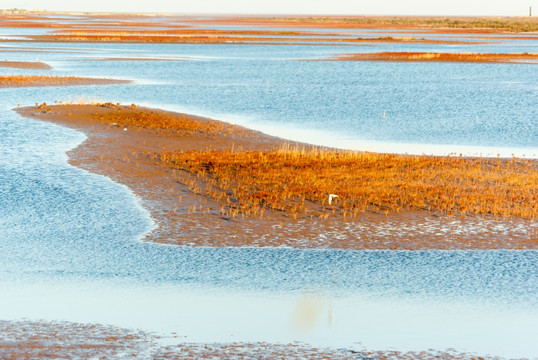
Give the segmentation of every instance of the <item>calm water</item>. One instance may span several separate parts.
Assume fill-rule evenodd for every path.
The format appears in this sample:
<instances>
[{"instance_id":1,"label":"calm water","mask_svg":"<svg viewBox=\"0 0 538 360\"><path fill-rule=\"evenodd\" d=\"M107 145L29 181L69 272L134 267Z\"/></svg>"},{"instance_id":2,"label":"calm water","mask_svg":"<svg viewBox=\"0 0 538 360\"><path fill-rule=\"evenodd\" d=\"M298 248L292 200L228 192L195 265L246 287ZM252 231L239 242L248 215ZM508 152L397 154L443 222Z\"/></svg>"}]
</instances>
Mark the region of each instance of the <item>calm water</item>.
<instances>
[{"instance_id":1,"label":"calm water","mask_svg":"<svg viewBox=\"0 0 538 360\"><path fill-rule=\"evenodd\" d=\"M535 52L538 41L496 41L488 45L442 47L427 45L389 44L357 47L291 46L107 44L31 44L51 50L44 53L2 53L3 60L41 60L53 65L55 74L125 78L137 81L132 85L13 89L0 89L0 317L99 322L187 336L189 341L304 341L312 344L377 349L447 349L513 357L536 357L538 352L533 336L538 330L538 253L534 251L437 251L417 252L268 249L222 249L161 246L137 240L155 224L129 189L100 176L69 166L64 152L85 140L82 133L20 117L10 110L18 104L84 99L143 104L215 117L293 139L354 149L383 149L397 152L515 154L536 157L538 144L538 74L536 65L502 64L383 63L303 61L352 52L419 51ZM172 57L182 61L95 61L105 57ZM297 323L297 308L314 304L310 321L306 324ZM0 68L0 74L47 74L51 72ZM2 29L0 36L18 32Z\"/></svg>"},{"instance_id":2,"label":"calm water","mask_svg":"<svg viewBox=\"0 0 538 360\"><path fill-rule=\"evenodd\" d=\"M244 125L276 135L312 143L355 149L416 153L465 153L489 155L537 157L538 153L538 72L535 65L507 64L346 62L302 61L308 59L326 59L342 53L393 51L489 52L493 53L537 52L538 40L493 40L487 45L372 44L361 46L173 45L151 44L35 44L61 53L4 53L6 59L33 60L37 57L48 62L56 69L54 73L135 79L136 85L104 88L59 89L28 101L64 100L84 96L108 101L135 102L209 116ZM174 62L114 61L94 61L100 59L132 56L183 60ZM8 69L0 69L0 74L14 72Z\"/></svg>"}]
</instances>

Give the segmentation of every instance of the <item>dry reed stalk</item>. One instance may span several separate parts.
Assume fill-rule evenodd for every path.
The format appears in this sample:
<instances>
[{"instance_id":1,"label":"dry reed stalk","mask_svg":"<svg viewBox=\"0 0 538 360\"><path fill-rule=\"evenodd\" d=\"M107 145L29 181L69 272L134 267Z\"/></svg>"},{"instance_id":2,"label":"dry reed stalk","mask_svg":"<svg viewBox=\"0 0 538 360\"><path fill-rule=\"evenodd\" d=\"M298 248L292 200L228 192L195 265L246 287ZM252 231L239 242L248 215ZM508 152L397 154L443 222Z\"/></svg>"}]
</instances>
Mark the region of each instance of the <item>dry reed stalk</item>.
<instances>
[{"instance_id":1,"label":"dry reed stalk","mask_svg":"<svg viewBox=\"0 0 538 360\"><path fill-rule=\"evenodd\" d=\"M307 212L309 204L315 204L344 215L356 215L361 211L375 211L387 214L407 210L441 211L450 214L490 214L495 216L535 218L537 214L538 172L536 161L513 159L509 160L454 157L412 156L336 151L317 148L282 148L274 151L192 151L164 152L159 155L161 161L171 167L195 175L188 185L220 201L229 209L234 209L246 214L257 214L262 208L288 212L294 217ZM337 194L338 198L329 206L327 194Z\"/></svg>"}]
</instances>

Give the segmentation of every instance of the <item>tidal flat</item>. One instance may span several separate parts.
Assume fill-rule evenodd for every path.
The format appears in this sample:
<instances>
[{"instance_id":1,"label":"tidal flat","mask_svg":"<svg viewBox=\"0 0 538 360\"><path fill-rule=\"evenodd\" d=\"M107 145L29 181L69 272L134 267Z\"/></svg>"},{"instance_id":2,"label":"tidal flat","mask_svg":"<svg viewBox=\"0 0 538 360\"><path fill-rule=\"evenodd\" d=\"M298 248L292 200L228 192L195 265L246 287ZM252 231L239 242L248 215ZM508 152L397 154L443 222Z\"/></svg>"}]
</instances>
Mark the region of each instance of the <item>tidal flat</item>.
<instances>
[{"instance_id":1,"label":"tidal flat","mask_svg":"<svg viewBox=\"0 0 538 360\"><path fill-rule=\"evenodd\" d=\"M459 18L203 17L132 14L47 14L0 15L0 225L0 353L1 357L210 358L399 358L403 359L532 358L538 355L533 335L538 323L538 224L536 220L538 137L535 50L538 40L533 18Z\"/></svg>"}]
</instances>

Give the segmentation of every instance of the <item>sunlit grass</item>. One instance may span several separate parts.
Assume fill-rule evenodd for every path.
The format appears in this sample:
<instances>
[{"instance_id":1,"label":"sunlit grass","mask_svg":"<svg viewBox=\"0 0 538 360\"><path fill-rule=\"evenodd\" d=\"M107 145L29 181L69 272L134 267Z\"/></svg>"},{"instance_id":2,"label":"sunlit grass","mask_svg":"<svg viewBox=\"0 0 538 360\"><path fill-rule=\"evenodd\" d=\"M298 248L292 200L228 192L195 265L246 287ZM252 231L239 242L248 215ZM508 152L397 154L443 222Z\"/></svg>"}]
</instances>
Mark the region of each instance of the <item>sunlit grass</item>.
<instances>
[{"instance_id":1,"label":"sunlit grass","mask_svg":"<svg viewBox=\"0 0 538 360\"><path fill-rule=\"evenodd\" d=\"M454 157L412 156L366 153L309 148L283 148L272 151L194 151L162 152L159 159L169 166L197 175L190 182L191 187L222 202L224 214L233 215L240 213L257 215L268 209L286 211L295 217L300 214L307 214L312 204L321 205L326 210L336 211L345 216L353 217L364 211L373 211L387 214L409 210L441 211L448 214L489 214L497 216L516 216L533 219L537 215L538 171L535 161L515 159L508 160ZM329 207L327 194L337 194L338 198ZM327 217L326 211L316 216Z\"/></svg>"},{"instance_id":2,"label":"sunlit grass","mask_svg":"<svg viewBox=\"0 0 538 360\"><path fill-rule=\"evenodd\" d=\"M442 53L420 52L382 52L380 53L371 53L349 54L338 56L336 60L374 61L398 61L421 62L433 61L434 62L521 62L533 60L538 62L538 53L507 54L473 53Z\"/></svg>"}]
</instances>

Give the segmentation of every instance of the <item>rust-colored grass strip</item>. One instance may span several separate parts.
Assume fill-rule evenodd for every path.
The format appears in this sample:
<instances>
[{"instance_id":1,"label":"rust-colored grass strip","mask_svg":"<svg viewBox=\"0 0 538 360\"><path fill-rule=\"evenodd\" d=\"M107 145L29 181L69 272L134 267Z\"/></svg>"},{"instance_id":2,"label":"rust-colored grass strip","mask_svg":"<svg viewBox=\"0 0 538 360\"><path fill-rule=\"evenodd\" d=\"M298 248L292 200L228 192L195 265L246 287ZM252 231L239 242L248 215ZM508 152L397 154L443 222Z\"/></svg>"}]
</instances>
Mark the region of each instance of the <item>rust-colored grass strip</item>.
<instances>
[{"instance_id":1,"label":"rust-colored grass strip","mask_svg":"<svg viewBox=\"0 0 538 360\"><path fill-rule=\"evenodd\" d=\"M441 53L419 52L382 52L380 53L371 53L347 54L336 57L334 60L347 61L384 61L407 62L469 62L516 63L536 63L538 60L538 53L509 54L509 53L500 54L480 53Z\"/></svg>"},{"instance_id":2,"label":"rust-colored grass strip","mask_svg":"<svg viewBox=\"0 0 538 360\"><path fill-rule=\"evenodd\" d=\"M30 76L8 75L6 76L0 76L0 88L17 87L32 87L55 86L93 85L122 84L130 83L132 81L125 80L93 78L89 78L66 76Z\"/></svg>"},{"instance_id":3,"label":"rust-colored grass strip","mask_svg":"<svg viewBox=\"0 0 538 360\"><path fill-rule=\"evenodd\" d=\"M52 68L52 67L45 63L41 62L35 62L13 61L0 61L0 67L14 68L25 69L49 70L53 69Z\"/></svg>"},{"instance_id":4,"label":"rust-colored grass strip","mask_svg":"<svg viewBox=\"0 0 538 360\"><path fill-rule=\"evenodd\" d=\"M513 216L535 219L538 209L538 167L535 161L514 159L506 161L495 159L413 156L350 152L311 148L285 148L271 151L244 151L224 150L163 152L160 156L161 161L175 168L196 175L193 185L223 203L227 215L248 214L258 215L266 209L286 211L295 216L308 213L309 204L318 204L347 216L353 217L364 211L372 211L389 213L410 210L442 211L448 214L489 214L506 217ZM329 206L329 194L338 195Z\"/></svg>"},{"instance_id":5,"label":"rust-colored grass strip","mask_svg":"<svg viewBox=\"0 0 538 360\"><path fill-rule=\"evenodd\" d=\"M306 43L341 43L345 44L368 43L413 43L436 44L478 44L477 42L473 42L454 40L431 40L423 38L407 37L356 37L328 35L325 37L317 37L321 34L314 33L310 34L306 33L300 35L304 37L284 37L277 33L269 36L253 35L249 30L246 33L238 32L232 34L227 32L210 34L201 34L186 32L180 35L176 34L166 35L160 34L155 34L143 35L136 31L132 32L119 31L117 32L108 32L92 33L79 32L63 34L41 35L36 35L28 36L32 41L47 42L106 42L119 43L123 42L144 43L195 43L199 44L258 43L288 43L292 42L297 44Z\"/></svg>"}]
</instances>

